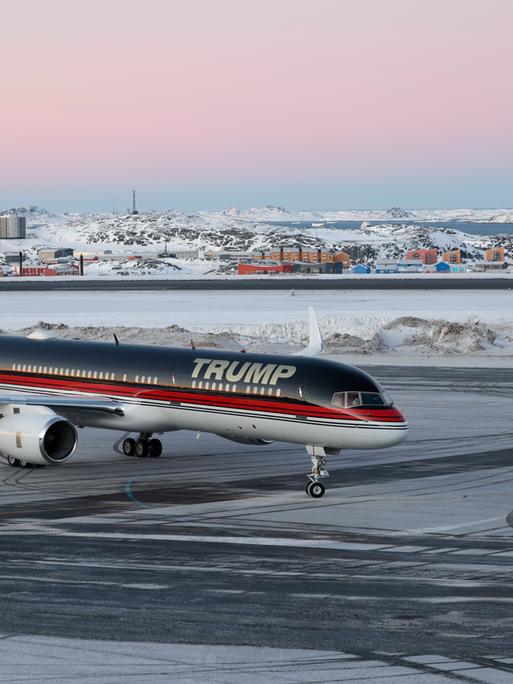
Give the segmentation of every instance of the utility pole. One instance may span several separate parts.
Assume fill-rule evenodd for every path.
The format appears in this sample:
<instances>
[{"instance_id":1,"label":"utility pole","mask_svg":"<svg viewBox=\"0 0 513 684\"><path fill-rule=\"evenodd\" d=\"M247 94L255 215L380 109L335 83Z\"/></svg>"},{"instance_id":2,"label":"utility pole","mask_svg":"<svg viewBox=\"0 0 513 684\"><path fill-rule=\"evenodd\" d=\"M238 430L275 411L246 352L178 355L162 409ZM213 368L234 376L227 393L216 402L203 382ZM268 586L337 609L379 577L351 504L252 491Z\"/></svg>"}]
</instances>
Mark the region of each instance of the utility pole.
<instances>
[{"instance_id":1,"label":"utility pole","mask_svg":"<svg viewBox=\"0 0 513 684\"><path fill-rule=\"evenodd\" d=\"M19 253L19 276L21 277L23 274L23 253L21 250Z\"/></svg>"}]
</instances>

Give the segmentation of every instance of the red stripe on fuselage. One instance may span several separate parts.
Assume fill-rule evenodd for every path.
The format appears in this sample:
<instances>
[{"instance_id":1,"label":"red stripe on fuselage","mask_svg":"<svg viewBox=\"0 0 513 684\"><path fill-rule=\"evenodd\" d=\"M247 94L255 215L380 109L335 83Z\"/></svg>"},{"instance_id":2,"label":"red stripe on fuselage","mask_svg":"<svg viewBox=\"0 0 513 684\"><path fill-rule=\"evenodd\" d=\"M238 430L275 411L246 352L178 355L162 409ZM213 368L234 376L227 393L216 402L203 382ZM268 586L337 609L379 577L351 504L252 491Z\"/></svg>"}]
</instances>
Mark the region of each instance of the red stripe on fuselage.
<instances>
[{"instance_id":1,"label":"red stripe on fuselage","mask_svg":"<svg viewBox=\"0 0 513 684\"><path fill-rule=\"evenodd\" d=\"M49 377L36 374L17 374L4 372L0 374L0 383L22 386L31 389L62 390L92 394L149 400L190 403L227 408L299 415L315 418L327 418L343 420L353 420L391 423L404 421L402 414L394 407L374 409L362 408L347 409L331 408L312 404L281 401L274 397L244 395L235 393L233 395L215 390L208 392L200 390L157 389L151 386L133 385L126 383L112 384L99 381L91 381L80 378L64 378Z\"/></svg>"}]
</instances>

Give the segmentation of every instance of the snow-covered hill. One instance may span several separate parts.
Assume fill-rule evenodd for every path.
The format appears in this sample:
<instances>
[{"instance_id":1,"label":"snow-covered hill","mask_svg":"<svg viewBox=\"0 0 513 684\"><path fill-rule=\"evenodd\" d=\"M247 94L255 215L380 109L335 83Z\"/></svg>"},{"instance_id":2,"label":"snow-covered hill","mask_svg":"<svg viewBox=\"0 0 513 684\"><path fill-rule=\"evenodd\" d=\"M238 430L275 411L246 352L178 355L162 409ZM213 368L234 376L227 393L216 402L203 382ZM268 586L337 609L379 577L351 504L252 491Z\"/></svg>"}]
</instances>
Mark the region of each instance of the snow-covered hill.
<instances>
[{"instance_id":1,"label":"snow-covered hill","mask_svg":"<svg viewBox=\"0 0 513 684\"><path fill-rule=\"evenodd\" d=\"M513 235L500 235L502 223L513 222L513 210L421 210L406 212L398 207L385 211L288 211L282 208L269 206L241 211L233 208L215 212L150 211L133 216L98 213L54 213L34 207L16 210L27 215L27 240L0 240L0 260L5 252L25 251L30 261L35 259L39 246L67 246L92 252L110 250L119 256L134 254L152 257L153 261L145 263L102 263L88 269L88 275L106 275L116 270L121 274L170 273L194 274L230 271L230 266L218 263L213 257L216 253L227 250L248 254L282 246L342 250L349 253L355 261L373 262L378 258L399 258L410 248L436 248L441 251L459 248L467 259L479 259L483 250L493 245L504 245L508 261L513 262ZM497 222L497 237L472 235L454 229L413 224L412 221L446 221ZM189 249L199 253L192 259L167 259L158 257L167 244L168 251ZM362 222L359 228L349 230L330 227L325 224L345 220Z\"/></svg>"}]
</instances>

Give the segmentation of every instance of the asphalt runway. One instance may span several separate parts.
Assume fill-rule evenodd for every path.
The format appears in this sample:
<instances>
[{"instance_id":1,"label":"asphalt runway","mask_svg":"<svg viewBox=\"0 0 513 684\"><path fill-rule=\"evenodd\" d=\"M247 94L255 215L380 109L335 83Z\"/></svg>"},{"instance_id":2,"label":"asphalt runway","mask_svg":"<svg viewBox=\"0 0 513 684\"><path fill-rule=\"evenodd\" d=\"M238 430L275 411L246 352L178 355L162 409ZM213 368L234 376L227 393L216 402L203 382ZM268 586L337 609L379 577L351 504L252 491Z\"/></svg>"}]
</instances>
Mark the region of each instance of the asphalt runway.
<instances>
[{"instance_id":1,"label":"asphalt runway","mask_svg":"<svg viewBox=\"0 0 513 684\"><path fill-rule=\"evenodd\" d=\"M347 452L329 463L328 491L322 500L311 500L303 493L309 463L304 450L290 443L251 448L206 435L177 432L164 436L165 454L161 459L136 459L115 454L111 447L116 434L98 430L81 431L77 457L62 467L27 470L0 466L0 612L0 681L145 682L400 682L513 682L513 370L373 367L372 371L406 412L412 427L408 441L385 452Z\"/></svg>"},{"instance_id":2,"label":"asphalt runway","mask_svg":"<svg viewBox=\"0 0 513 684\"><path fill-rule=\"evenodd\" d=\"M61 277L57 279L45 278L0 278L0 291L106 291L129 290L133 291L152 290L214 290L218 291L237 290L406 290L509 290L513 287L513 276L499 277L469 277L458 274L441 276L434 276L416 278L409 276L403 278L391 277L364 277L354 278L349 276L284 278L277 276L262 278L194 279L158 279L142 278L138 280L124 279L75 279L68 277Z\"/></svg>"}]
</instances>

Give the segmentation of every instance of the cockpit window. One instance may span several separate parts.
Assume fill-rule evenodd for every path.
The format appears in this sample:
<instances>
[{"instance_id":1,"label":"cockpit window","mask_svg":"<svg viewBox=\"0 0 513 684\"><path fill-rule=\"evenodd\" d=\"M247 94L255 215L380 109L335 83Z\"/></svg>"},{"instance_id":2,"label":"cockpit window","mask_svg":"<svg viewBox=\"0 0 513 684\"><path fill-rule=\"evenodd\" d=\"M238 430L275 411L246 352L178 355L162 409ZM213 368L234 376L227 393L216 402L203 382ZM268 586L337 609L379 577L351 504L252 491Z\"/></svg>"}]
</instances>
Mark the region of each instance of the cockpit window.
<instances>
[{"instance_id":1,"label":"cockpit window","mask_svg":"<svg viewBox=\"0 0 513 684\"><path fill-rule=\"evenodd\" d=\"M392 399L384 392L364 392L348 391L335 393L332 398L332 404L337 407L342 408L371 407L377 407L379 408L392 406Z\"/></svg>"}]
</instances>

